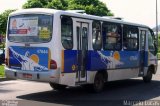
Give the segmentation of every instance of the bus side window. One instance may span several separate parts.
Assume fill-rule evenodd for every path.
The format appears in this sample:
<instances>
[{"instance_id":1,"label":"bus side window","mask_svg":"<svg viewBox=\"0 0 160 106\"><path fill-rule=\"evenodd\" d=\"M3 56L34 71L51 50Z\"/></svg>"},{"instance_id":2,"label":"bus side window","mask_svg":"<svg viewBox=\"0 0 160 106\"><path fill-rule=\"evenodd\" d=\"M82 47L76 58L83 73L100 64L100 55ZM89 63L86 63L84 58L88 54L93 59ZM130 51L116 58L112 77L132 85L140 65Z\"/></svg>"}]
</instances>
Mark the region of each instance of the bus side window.
<instances>
[{"instance_id":1,"label":"bus side window","mask_svg":"<svg viewBox=\"0 0 160 106\"><path fill-rule=\"evenodd\" d=\"M155 50L154 42L153 37L154 36L152 36L150 31L148 31L148 48L150 52L154 52Z\"/></svg>"},{"instance_id":2,"label":"bus side window","mask_svg":"<svg viewBox=\"0 0 160 106\"><path fill-rule=\"evenodd\" d=\"M138 27L126 25L124 25L123 30L123 49L126 50L138 50L138 43L139 45L138 40Z\"/></svg>"},{"instance_id":3,"label":"bus side window","mask_svg":"<svg viewBox=\"0 0 160 106\"><path fill-rule=\"evenodd\" d=\"M93 33L92 31L92 37L93 49L96 50L100 50L102 46L102 42L101 31L101 25L100 21L93 21L92 25L92 29Z\"/></svg>"},{"instance_id":4,"label":"bus side window","mask_svg":"<svg viewBox=\"0 0 160 106\"><path fill-rule=\"evenodd\" d=\"M62 44L65 49L72 49L73 47L73 22L71 17L63 16L61 19L61 40Z\"/></svg>"},{"instance_id":5,"label":"bus side window","mask_svg":"<svg viewBox=\"0 0 160 106\"><path fill-rule=\"evenodd\" d=\"M122 34L121 25L119 24L107 22L104 22L102 26L103 41L103 49L106 50L120 50L121 48L121 36Z\"/></svg>"}]
</instances>

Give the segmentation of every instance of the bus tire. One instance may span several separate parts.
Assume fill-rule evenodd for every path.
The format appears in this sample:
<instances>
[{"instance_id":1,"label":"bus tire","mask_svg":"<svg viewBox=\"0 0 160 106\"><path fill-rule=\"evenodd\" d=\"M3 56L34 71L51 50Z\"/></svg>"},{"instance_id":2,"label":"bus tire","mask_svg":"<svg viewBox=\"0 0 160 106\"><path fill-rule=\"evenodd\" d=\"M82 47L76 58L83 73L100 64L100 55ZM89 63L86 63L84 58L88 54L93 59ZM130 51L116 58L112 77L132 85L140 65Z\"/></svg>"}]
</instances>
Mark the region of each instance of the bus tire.
<instances>
[{"instance_id":1,"label":"bus tire","mask_svg":"<svg viewBox=\"0 0 160 106\"><path fill-rule=\"evenodd\" d=\"M66 87L66 85L62 85L53 83L49 83L51 87L55 90L64 90Z\"/></svg>"},{"instance_id":2,"label":"bus tire","mask_svg":"<svg viewBox=\"0 0 160 106\"><path fill-rule=\"evenodd\" d=\"M93 85L93 91L97 93L102 91L104 87L105 79L103 73L100 73L100 72L96 74Z\"/></svg>"},{"instance_id":3,"label":"bus tire","mask_svg":"<svg viewBox=\"0 0 160 106\"><path fill-rule=\"evenodd\" d=\"M147 72L147 75L143 77L143 81L146 83L147 83L151 82L152 78L152 68L149 68Z\"/></svg>"}]
</instances>

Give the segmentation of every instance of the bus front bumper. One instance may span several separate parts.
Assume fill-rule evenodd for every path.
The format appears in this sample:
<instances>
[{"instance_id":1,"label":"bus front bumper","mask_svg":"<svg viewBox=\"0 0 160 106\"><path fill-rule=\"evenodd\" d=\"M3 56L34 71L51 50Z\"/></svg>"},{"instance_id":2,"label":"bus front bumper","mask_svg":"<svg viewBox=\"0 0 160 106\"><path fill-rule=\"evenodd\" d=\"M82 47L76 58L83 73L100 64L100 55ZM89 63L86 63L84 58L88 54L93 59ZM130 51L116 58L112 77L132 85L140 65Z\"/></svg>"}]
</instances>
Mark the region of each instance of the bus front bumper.
<instances>
[{"instance_id":1,"label":"bus front bumper","mask_svg":"<svg viewBox=\"0 0 160 106\"><path fill-rule=\"evenodd\" d=\"M29 80L33 81L48 82L59 83L60 73L61 72L57 69L58 70L51 70L43 72L38 72L28 71L24 71L12 69L5 67L5 74L7 78L16 79Z\"/></svg>"}]
</instances>

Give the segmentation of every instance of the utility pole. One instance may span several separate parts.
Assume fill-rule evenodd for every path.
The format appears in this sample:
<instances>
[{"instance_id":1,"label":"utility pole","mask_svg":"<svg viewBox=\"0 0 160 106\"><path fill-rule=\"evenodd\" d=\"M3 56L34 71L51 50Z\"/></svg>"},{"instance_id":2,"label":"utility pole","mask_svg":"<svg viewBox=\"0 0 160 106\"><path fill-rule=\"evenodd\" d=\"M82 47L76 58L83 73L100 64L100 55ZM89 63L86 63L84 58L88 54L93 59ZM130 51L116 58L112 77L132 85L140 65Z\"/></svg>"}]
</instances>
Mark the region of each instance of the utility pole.
<instances>
[{"instance_id":1,"label":"utility pole","mask_svg":"<svg viewBox=\"0 0 160 106\"><path fill-rule=\"evenodd\" d=\"M158 38L158 5L157 0L156 1L156 34Z\"/></svg>"},{"instance_id":2,"label":"utility pole","mask_svg":"<svg viewBox=\"0 0 160 106\"><path fill-rule=\"evenodd\" d=\"M157 42L156 42L158 46L158 5L157 0L156 1L156 34ZM160 45L159 44L159 46L160 46Z\"/></svg>"}]
</instances>

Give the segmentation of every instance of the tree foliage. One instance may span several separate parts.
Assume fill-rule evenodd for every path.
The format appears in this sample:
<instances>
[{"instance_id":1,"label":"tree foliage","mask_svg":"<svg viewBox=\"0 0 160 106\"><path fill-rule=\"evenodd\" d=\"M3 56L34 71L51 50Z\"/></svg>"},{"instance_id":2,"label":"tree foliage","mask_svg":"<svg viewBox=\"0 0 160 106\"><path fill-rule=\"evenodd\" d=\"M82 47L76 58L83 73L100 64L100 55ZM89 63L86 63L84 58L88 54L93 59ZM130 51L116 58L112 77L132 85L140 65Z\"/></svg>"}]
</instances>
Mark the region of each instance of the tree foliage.
<instances>
[{"instance_id":1,"label":"tree foliage","mask_svg":"<svg viewBox=\"0 0 160 106\"><path fill-rule=\"evenodd\" d=\"M104 3L98 0L28 0L23 6L23 8L50 8L62 10L86 10L84 11L88 14L102 16L111 16L113 15L109 9L108 9Z\"/></svg>"},{"instance_id":2,"label":"tree foliage","mask_svg":"<svg viewBox=\"0 0 160 106\"><path fill-rule=\"evenodd\" d=\"M46 7L46 8L50 8L62 10L66 10L68 8L68 4L67 0L53 0L47 4Z\"/></svg>"},{"instance_id":3,"label":"tree foliage","mask_svg":"<svg viewBox=\"0 0 160 106\"><path fill-rule=\"evenodd\" d=\"M16 11L14 10L8 10L4 11L1 15L0 13L0 34L5 34L6 32L7 23L8 17L11 12Z\"/></svg>"}]
</instances>

